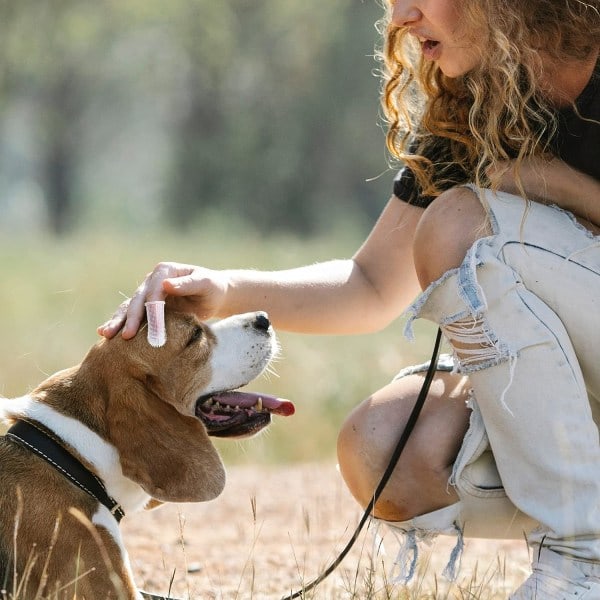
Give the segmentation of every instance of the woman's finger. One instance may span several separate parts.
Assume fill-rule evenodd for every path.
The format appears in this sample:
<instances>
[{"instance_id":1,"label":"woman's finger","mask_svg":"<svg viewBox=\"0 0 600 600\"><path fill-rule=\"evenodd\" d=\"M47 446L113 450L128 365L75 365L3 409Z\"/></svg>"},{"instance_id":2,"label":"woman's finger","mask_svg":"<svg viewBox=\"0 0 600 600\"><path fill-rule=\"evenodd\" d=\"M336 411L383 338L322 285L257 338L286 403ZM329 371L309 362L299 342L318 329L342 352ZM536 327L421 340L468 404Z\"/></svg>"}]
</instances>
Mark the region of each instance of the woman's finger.
<instances>
[{"instance_id":1,"label":"woman's finger","mask_svg":"<svg viewBox=\"0 0 600 600\"><path fill-rule=\"evenodd\" d=\"M107 338L112 338L121 328L127 317L127 310L131 299L127 299L121 303L111 318L97 328L97 332L101 335Z\"/></svg>"}]
</instances>

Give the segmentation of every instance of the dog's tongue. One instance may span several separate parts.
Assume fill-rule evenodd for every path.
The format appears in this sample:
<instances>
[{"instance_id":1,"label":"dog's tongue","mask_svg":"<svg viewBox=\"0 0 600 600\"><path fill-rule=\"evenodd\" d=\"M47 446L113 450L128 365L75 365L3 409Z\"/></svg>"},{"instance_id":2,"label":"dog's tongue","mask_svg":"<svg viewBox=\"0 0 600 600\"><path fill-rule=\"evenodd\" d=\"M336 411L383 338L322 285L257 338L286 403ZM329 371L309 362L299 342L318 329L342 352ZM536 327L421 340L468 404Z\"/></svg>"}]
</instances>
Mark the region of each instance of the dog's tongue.
<instances>
[{"instance_id":1,"label":"dog's tongue","mask_svg":"<svg viewBox=\"0 0 600 600\"><path fill-rule=\"evenodd\" d=\"M292 416L295 412L295 408L292 402L284 399L280 399L273 396L260 393L250 392L231 391L217 394L213 396L213 400L221 404L234 407L238 406L241 408L256 408L260 407L267 410L271 413L283 416Z\"/></svg>"}]
</instances>

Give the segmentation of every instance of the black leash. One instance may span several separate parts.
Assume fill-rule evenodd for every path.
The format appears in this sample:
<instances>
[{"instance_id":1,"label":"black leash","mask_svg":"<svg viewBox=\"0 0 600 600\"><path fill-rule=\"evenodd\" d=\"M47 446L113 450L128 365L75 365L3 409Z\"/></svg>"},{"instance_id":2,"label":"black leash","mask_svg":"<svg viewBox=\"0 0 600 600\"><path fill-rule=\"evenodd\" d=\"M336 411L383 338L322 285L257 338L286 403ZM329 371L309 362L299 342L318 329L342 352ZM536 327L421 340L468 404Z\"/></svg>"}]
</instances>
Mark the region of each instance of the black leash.
<instances>
[{"instance_id":1,"label":"black leash","mask_svg":"<svg viewBox=\"0 0 600 600\"><path fill-rule=\"evenodd\" d=\"M317 586L331 574L340 564L349 552L359 535L374 509L376 503L383 491L396 466L400 456L416 423L427 396L436 370L441 340L441 330L438 329L430 364L427 371L423 384L405 427L391 457L388 465L375 491L371 500L365 510L357 528L349 541L339 555L323 573L303 588L289 595L283 596L281 600L291 600L302 596Z\"/></svg>"}]
</instances>

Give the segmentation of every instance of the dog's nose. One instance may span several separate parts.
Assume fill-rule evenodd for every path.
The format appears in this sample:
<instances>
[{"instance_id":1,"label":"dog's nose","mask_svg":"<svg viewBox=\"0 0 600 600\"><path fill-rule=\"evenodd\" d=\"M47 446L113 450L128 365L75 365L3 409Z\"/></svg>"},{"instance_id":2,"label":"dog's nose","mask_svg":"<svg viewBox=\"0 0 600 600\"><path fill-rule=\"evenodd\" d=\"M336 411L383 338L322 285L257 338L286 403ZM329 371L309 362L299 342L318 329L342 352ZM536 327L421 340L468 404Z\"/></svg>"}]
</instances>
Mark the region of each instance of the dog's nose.
<instances>
[{"instance_id":1,"label":"dog's nose","mask_svg":"<svg viewBox=\"0 0 600 600\"><path fill-rule=\"evenodd\" d=\"M255 319L253 323L254 328L259 330L266 331L270 328L270 321L266 313L261 312L257 313Z\"/></svg>"}]
</instances>

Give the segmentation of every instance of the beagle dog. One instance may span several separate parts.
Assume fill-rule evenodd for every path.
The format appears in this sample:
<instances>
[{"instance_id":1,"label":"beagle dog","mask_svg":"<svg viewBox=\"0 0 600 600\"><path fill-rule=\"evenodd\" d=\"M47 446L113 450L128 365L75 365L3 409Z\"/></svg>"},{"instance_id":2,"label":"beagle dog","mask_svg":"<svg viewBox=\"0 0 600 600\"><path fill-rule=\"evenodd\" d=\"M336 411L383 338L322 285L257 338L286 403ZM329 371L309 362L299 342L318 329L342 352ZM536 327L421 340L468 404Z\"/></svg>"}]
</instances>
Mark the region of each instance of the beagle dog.
<instances>
[{"instance_id":1,"label":"beagle dog","mask_svg":"<svg viewBox=\"0 0 600 600\"><path fill-rule=\"evenodd\" d=\"M10 427L0 442L0 598L31 599L35 598L103 600L108 598L137 599L142 597L135 584L117 523L123 515L169 502L199 502L217 498L226 483L223 464L208 436L239 437L251 435L269 424L272 413L286 416L295 412L292 403L274 397L236 391L264 371L277 349L276 337L265 312L239 315L208 325L197 320L193 315L165 311L166 342L160 347L152 347L142 329L134 339L126 341L119 336L97 342L78 366L55 373L25 397L0 400L0 416Z\"/></svg>"}]
</instances>

